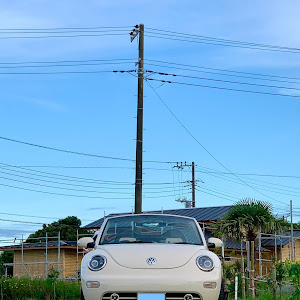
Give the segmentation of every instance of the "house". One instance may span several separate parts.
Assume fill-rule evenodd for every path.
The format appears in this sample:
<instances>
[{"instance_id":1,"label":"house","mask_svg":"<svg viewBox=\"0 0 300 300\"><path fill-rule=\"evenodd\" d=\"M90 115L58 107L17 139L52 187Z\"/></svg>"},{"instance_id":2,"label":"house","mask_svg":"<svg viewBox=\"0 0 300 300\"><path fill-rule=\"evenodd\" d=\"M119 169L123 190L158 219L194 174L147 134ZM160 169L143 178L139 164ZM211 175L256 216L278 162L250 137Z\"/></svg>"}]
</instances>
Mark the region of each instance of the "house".
<instances>
[{"instance_id":1,"label":"house","mask_svg":"<svg viewBox=\"0 0 300 300\"><path fill-rule=\"evenodd\" d=\"M164 210L146 211L143 213L166 214L177 215L195 218L202 227L206 224L210 224L217 221L223 217L231 208L231 206L217 206L215 207L198 207L194 208L174 209ZM82 228L87 230L98 229L100 228L105 218L101 218L93 222L82 227ZM111 214L107 216L109 217L129 214L131 213L120 213L116 214Z\"/></svg>"},{"instance_id":2,"label":"house","mask_svg":"<svg viewBox=\"0 0 300 300\"><path fill-rule=\"evenodd\" d=\"M288 230L283 233L276 235L262 237L262 246L267 249L271 250L273 258L277 261L284 261L288 259L290 260L292 259L291 232L292 231ZM294 229L293 231L294 243L294 259L299 261L300 257L300 229Z\"/></svg>"},{"instance_id":3,"label":"house","mask_svg":"<svg viewBox=\"0 0 300 300\"><path fill-rule=\"evenodd\" d=\"M0 247L0 251L10 251L14 252L14 260L12 264L7 264L6 267L13 266L13 276L21 277L24 276L32 278L37 277L47 277L52 268L60 272L59 278L77 278L78 274L77 270L80 266L83 254L78 251L77 242L53 241L48 241L50 242L27 243L15 245Z\"/></svg>"}]
</instances>

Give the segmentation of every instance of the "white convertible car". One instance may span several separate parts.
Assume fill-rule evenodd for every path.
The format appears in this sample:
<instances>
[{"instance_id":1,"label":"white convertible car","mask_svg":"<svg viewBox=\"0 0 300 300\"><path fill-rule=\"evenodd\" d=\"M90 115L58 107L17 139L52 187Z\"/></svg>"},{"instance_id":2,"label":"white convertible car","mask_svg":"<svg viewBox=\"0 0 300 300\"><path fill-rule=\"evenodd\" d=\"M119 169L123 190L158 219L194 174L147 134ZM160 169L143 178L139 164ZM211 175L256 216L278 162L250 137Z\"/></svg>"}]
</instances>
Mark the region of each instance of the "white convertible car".
<instances>
[{"instance_id":1,"label":"white convertible car","mask_svg":"<svg viewBox=\"0 0 300 300\"><path fill-rule=\"evenodd\" d=\"M81 269L81 299L88 300L137 300L145 294L156 294L166 300L213 300L224 299L222 283L222 273L220 260L213 252L209 251L201 229L195 219L186 217L161 214L138 214L136 215L126 215L108 218L104 222L100 229L94 246L94 250L87 253L82 260ZM79 246L86 247L88 243L93 242L92 238L83 238L78 241ZM219 239L211 238L207 241L219 247L223 244Z\"/></svg>"}]
</instances>

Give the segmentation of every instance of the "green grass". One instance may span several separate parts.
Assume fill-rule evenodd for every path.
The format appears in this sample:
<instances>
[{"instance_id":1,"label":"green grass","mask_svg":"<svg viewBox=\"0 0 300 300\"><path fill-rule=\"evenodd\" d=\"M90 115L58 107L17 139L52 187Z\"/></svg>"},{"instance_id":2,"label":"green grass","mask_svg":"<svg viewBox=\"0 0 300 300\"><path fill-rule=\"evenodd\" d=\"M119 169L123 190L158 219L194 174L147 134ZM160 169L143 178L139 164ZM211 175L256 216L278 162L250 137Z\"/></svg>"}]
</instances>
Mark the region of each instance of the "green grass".
<instances>
[{"instance_id":1,"label":"green grass","mask_svg":"<svg viewBox=\"0 0 300 300\"><path fill-rule=\"evenodd\" d=\"M11 278L0 278L0 300L8 300L6 299L15 300L53 300L51 299L60 300L76 300L80 299L80 282L69 282L57 280L46 279L46 280L38 278L34 279L26 278L18 278L15 277Z\"/></svg>"}]
</instances>

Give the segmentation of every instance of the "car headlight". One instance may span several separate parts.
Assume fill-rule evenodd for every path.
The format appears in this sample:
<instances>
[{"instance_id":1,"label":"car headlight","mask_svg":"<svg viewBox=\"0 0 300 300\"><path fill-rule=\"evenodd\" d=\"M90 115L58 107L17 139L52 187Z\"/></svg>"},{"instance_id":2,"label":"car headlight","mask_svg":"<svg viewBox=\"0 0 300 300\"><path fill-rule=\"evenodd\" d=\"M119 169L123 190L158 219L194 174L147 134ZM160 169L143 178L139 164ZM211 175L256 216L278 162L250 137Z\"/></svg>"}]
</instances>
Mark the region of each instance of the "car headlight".
<instances>
[{"instance_id":1,"label":"car headlight","mask_svg":"<svg viewBox=\"0 0 300 300\"><path fill-rule=\"evenodd\" d=\"M197 266L202 270L205 271L212 271L214 267L214 265L213 260L209 257L204 255L202 256L197 257L196 262Z\"/></svg>"},{"instance_id":2,"label":"car headlight","mask_svg":"<svg viewBox=\"0 0 300 300\"><path fill-rule=\"evenodd\" d=\"M103 269L106 264L106 257L101 255L96 255L92 257L88 264L88 267L93 271L97 271Z\"/></svg>"}]
</instances>

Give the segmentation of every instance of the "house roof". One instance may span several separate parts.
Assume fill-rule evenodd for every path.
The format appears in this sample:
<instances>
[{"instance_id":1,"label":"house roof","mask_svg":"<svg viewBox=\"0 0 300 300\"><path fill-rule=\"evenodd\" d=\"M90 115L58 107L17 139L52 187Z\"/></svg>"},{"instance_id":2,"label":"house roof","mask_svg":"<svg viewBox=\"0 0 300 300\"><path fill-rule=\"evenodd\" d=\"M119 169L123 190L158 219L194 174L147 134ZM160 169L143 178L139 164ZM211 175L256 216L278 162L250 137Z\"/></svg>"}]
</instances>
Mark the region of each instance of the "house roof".
<instances>
[{"instance_id":1,"label":"house roof","mask_svg":"<svg viewBox=\"0 0 300 300\"><path fill-rule=\"evenodd\" d=\"M278 236L280 237L276 237L276 244L278 247L282 245L283 246L288 245L286 244L290 243L290 239L291 231L289 230L284 233L282 233ZM262 241L262 246L265 247L275 247L275 236L272 236L272 238L270 237L264 238L263 236ZM295 229L294 228L293 233L294 238L300 238L300 229Z\"/></svg>"},{"instance_id":2,"label":"house roof","mask_svg":"<svg viewBox=\"0 0 300 300\"><path fill-rule=\"evenodd\" d=\"M222 242L224 242L224 248L227 250L246 250L246 242L243 241L242 243L234 240L228 239L226 239ZM211 231L205 230L204 235L207 242L210 237L214 237L214 235ZM261 251L264 252L269 252L271 251L263 247L261 247ZM258 252L258 247L256 244L255 248Z\"/></svg>"},{"instance_id":3,"label":"house roof","mask_svg":"<svg viewBox=\"0 0 300 300\"><path fill-rule=\"evenodd\" d=\"M177 215L181 216L192 217L196 219L199 222L217 221L223 216L230 210L232 206L218 206L214 207L199 207L195 208L175 209L163 210L147 211L143 213L166 214ZM87 229L96 229L100 228L104 220L104 217L93 222L82 227L82 228ZM111 214L107 217L126 215L131 213L120 213L116 214Z\"/></svg>"},{"instance_id":4,"label":"house roof","mask_svg":"<svg viewBox=\"0 0 300 300\"><path fill-rule=\"evenodd\" d=\"M23 245L23 249L45 249L46 247L46 243L44 242L39 242L35 243L24 243ZM76 248L77 246L77 242L75 241L60 241L60 247L63 248ZM16 244L18 245L13 245L0 247L0 251L20 250L22 249L22 245L20 244ZM52 248L58 248L58 241L48 241L47 243L47 247Z\"/></svg>"}]
</instances>

